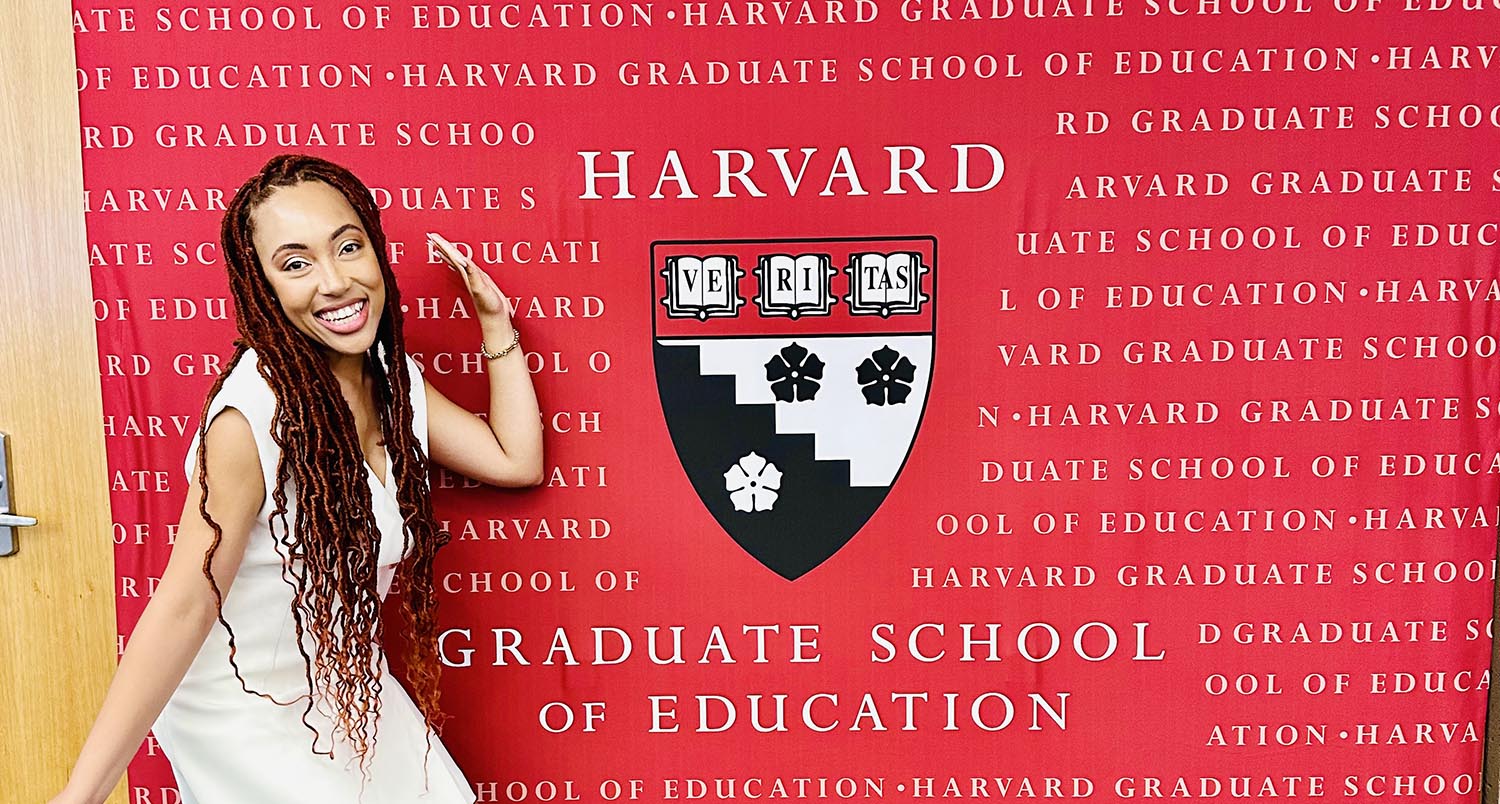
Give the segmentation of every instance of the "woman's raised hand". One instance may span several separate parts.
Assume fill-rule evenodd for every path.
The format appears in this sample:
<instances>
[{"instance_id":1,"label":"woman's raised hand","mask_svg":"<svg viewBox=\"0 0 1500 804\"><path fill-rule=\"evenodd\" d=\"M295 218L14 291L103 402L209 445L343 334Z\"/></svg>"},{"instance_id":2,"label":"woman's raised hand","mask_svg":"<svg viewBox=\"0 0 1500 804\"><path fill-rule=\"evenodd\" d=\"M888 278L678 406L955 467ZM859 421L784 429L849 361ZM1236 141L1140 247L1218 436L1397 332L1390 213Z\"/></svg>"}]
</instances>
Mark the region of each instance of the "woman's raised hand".
<instances>
[{"instance_id":1,"label":"woman's raised hand","mask_svg":"<svg viewBox=\"0 0 1500 804\"><path fill-rule=\"evenodd\" d=\"M486 271L468 258L463 256L453 244L435 233L427 233L428 241L434 244L440 257L461 276L470 295L482 327L488 328L498 325L510 325L510 306L507 299Z\"/></svg>"}]
</instances>

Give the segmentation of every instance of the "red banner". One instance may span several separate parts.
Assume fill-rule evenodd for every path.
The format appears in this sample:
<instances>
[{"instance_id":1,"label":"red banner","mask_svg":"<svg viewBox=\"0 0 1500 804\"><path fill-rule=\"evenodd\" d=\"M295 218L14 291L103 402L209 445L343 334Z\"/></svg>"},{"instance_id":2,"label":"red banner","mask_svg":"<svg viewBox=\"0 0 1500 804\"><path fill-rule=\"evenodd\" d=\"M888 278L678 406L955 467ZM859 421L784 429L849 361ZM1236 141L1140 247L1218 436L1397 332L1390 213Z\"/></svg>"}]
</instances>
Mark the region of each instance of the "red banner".
<instances>
[{"instance_id":1,"label":"red banner","mask_svg":"<svg viewBox=\"0 0 1500 804\"><path fill-rule=\"evenodd\" d=\"M487 408L479 335L462 287L423 240L433 230L466 248L512 298L546 423L546 483L504 492L440 471L432 487L439 518L454 538L438 560L446 744L483 801L972 798L1474 800L1488 689L1500 447L1495 436L1500 158L1499 6L1491 0L853 0L714 3L75 4L91 266L95 282L124 644L167 559L184 492L183 453L235 332L216 234L226 199L274 153L313 152L351 167L374 191L406 304L408 344L428 381L473 411ZM132 802L178 802L167 761L149 741L131 768Z\"/></svg>"}]
</instances>

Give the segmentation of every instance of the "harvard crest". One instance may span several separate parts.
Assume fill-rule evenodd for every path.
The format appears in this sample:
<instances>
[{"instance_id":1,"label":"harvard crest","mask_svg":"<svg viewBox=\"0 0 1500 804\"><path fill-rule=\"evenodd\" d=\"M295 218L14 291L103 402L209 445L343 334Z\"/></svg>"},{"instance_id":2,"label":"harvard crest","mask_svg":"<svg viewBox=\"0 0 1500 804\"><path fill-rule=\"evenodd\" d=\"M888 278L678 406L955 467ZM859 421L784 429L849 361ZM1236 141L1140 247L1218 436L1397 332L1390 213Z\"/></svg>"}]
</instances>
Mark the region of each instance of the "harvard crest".
<instances>
[{"instance_id":1,"label":"harvard crest","mask_svg":"<svg viewBox=\"0 0 1500 804\"><path fill-rule=\"evenodd\" d=\"M937 242L931 236L769 241L671 241L652 244L654 365L664 416L683 469L709 512L734 541L769 569L792 581L802 576L836 553L869 521L894 484L911 449L927 401L934 349Z\"/></svg>"}]
</instances>

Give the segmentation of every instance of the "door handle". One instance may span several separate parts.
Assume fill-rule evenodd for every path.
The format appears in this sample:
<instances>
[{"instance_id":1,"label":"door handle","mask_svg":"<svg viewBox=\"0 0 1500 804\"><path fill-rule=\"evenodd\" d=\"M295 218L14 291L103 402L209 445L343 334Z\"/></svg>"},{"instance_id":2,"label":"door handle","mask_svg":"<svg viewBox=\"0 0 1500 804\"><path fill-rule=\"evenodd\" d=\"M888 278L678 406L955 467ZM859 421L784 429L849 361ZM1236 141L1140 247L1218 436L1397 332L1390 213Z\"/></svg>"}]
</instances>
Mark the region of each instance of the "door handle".
<instances>
[{"instance_id":1,"label":"door handle","mask_svg":"<svg viewBox=\"0 0 1500 804\"><path fill-rule=\"evenodd\" d=\"M17 551L13 528L35 526L37 522L36 518L10 513L9 475L7 438L6 434L0 432L0 557L11 555Z\"/></svg>"}]
</instances>

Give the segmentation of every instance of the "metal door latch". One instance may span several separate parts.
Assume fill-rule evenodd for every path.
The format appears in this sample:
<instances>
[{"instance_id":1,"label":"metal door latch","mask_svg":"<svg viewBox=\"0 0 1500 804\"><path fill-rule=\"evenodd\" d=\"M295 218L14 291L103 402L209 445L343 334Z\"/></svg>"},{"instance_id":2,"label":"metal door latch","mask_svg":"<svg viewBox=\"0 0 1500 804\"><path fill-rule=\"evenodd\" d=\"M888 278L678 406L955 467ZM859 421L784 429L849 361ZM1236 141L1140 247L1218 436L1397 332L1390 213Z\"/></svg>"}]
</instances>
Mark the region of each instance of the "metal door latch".
<instances>
[{"instance_id":1,"label":"metal door latch","mask_svg":"<svg viewBox=\"0 0 1500 804\"><path fill-rule=\"evenodd\" d=\"M0 557L11 555L17 551L13 528L35 526L37 522L36 518L10 513L10 501L7 435L0 432Z\"/></svg>"}]
</instances>

